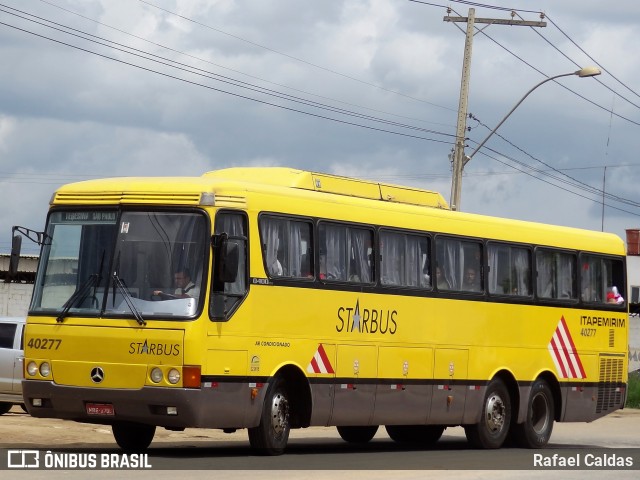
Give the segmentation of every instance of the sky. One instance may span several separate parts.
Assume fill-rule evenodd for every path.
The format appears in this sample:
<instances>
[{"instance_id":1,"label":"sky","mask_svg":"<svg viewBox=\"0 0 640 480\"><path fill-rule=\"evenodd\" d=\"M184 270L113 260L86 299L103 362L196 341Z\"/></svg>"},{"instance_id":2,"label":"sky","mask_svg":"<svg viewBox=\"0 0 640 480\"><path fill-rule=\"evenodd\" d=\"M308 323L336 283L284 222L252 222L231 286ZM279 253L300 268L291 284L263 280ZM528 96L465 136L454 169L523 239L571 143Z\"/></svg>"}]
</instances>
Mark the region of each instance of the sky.
<instances>
[{"instance_id":1,"label":"sky","mask_svg":"<svg viewBox=\"0 0 640 480\"><path fill-rule=\"evenodd\" d=\"M640 137L640 68L637 54L640 1L621 0L613 7L608 2L495 0L485 4L459 1L351 0L0 0L0 253L8 253L14 224L42 231L51 194L64 183L114 176L198 176L207 171L236 166L285 166L440 191L449 201L451 186L450 154L455 140L466 24L442 21L445 16L466 17L471 7L479 18L520 19L547 22L546 28L476 24L470 74L466 152L470 153L532 87L547 78L596 65L603 73L594 78L563 77L535 89L464 168L460 211L611 232L625 238L625 229L640 228L640 160L634 157ZM25 240L22 253L38 252Z\"/></svg>"}]
</instances>

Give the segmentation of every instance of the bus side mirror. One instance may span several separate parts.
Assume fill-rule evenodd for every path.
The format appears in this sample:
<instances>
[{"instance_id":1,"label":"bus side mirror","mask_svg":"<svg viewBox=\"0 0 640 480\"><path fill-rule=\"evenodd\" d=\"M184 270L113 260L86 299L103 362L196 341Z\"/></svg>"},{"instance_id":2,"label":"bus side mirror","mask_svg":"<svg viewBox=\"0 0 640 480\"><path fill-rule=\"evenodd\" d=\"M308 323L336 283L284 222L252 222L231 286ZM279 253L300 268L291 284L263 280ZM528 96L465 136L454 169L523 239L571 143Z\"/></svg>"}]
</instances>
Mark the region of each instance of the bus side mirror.
<instances>
[{"instance_id":1,"label":"bus side mirror","mask_svg":"<svg viewBox=\"0 0 640 480\"><path fill-rule=\"evenodd\" d=\"M216 283L232 283L236 280L239 262L239 250L238 245L234 242L230 242L226 233L212 236L212 243L214 247L214 266L215 270L214 274Z\"/></svg>"},{"instance_id":2,"label":"bus side mirror","mask_svg":"<svg viewBox=\"0 0 640 480\"><path fill-rule=\"evenodd\" d=\"M17 274L18 270L18 266L20 257L22 239L21 235L14 235L12 239L12 246L10 259L9 266L9 278L15 278Z\"/></svg>"}]
</instances>

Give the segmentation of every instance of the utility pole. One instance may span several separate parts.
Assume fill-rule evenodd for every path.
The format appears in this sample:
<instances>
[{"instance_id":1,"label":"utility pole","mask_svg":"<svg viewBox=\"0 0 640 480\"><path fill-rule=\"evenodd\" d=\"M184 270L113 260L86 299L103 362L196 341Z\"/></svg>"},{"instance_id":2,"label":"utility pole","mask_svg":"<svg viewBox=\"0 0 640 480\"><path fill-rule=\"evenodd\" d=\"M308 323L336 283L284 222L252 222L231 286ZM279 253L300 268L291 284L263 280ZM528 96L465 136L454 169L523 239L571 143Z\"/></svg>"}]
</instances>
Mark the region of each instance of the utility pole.
<instances>
[{"instance_id":1,"label":"utility pole","mask_svg":"<svg viewBox=\"0 0 640 480\"><path fill-rule=\"evenodd\" d=\"M467 17L457 17L445 16L443 20L449 22L467 22L465 45L463 58L462 75L455 145L453 154L452 179L450 206L452 210L460 210L461 185L463 169L468 160L464 153L469 84L473 39L475 24L498 25L545 27L547 23L542 21L538 22L519 20L514 20L515 12L512 12L512 20L501 19L475 18L475 9L470 8Z\"/></svg>"}]
</instances>

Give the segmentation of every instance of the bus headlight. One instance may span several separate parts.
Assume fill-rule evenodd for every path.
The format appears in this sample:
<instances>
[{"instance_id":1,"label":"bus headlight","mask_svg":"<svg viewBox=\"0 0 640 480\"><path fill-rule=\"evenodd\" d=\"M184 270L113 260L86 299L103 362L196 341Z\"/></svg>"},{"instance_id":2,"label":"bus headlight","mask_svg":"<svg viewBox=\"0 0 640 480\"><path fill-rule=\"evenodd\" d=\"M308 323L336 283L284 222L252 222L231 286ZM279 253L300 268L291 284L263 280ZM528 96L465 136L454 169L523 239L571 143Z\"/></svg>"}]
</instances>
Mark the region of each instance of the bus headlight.
<instances>
[{"instance_id":1,"label":"bus headlight","mask_svg":"<svg viewBox=\"0 0 640 480\"><path fill-rule=\"evenodd\" d=\"M168 382L175 385L179 382L181 377L180 372L176 369L171 369L168 374Z\"/></svg>"},{"instance_id":2,"label":"bus headlight","mask_svg":"<svg viewBox=\"0 0 640 480\"><path fill-rule=\"evenodd\" d=\"M48 362L43 362L40 366L39 371L41 376L44 377L48 377L50 374L51 373L50 366Z\"/></svg>"},{"instance_id":3,"label":"bus headlight","mask_svg":"<svg viewBox=\"0 0 640 480\"><path fill-rule=\"evenodd\" d=\"M36 363L32 361L28 363L26 370L29 376L35 376L38 371L38 367Z\"/></svg>"},{"instance_id":4,"label":"bus headlight","mask_svg":"<svg viewBox=\"0 0 640 480\"><path fill-rule=\"evenodd\" d=\"M159 383L161 382L163 378L163 374L161 369L157 367L154 367L151 372L150 376L151 380L155 383Z\"/></svg>"}]
</instances>

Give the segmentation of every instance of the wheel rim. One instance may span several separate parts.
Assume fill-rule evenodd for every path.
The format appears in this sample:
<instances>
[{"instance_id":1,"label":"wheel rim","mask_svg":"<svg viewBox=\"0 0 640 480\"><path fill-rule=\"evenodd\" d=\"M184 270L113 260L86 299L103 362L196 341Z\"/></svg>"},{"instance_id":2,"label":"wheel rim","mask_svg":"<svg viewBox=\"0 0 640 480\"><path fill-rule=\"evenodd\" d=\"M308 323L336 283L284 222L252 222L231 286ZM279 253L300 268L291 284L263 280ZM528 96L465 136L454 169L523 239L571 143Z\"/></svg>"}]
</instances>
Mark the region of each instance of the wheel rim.
<instances>
[{"instance_id":1,"label":"wheel rim","mask_svg":"<svg viewBox=\"0 0 640 480\"><path fill-rule=\"evenodd\" d=\"M503 429L505 421L505 405L501 397L497 394L493 394L488 399L486 413L486 422L489 430L494 433L499 432Z\"/></svg>"},{"instance_id":2,"label":"wheel rim","mask_svg":"<svg viewBox=\"0 0 640 480\"><path fill-rule=\"evenodd\" d=\"M538 434L543 433L547 428L549 421L549 404L546 396L542 394L537 394L532 398L531 411L531 424L534 431Z\"/></svg>"},{"instance_id":3,"label":"wheel rim","mask_svg":"<svg viewBox=\"0 0 640 480\"><path fill-rule=\"evenodd\" d=\"M277 437L281 436L288 430L289 411L288 402L285 396L281 392L275 394L272 400L271 409L271 426L274 433Z\"/></svg>"}]
</instances>

